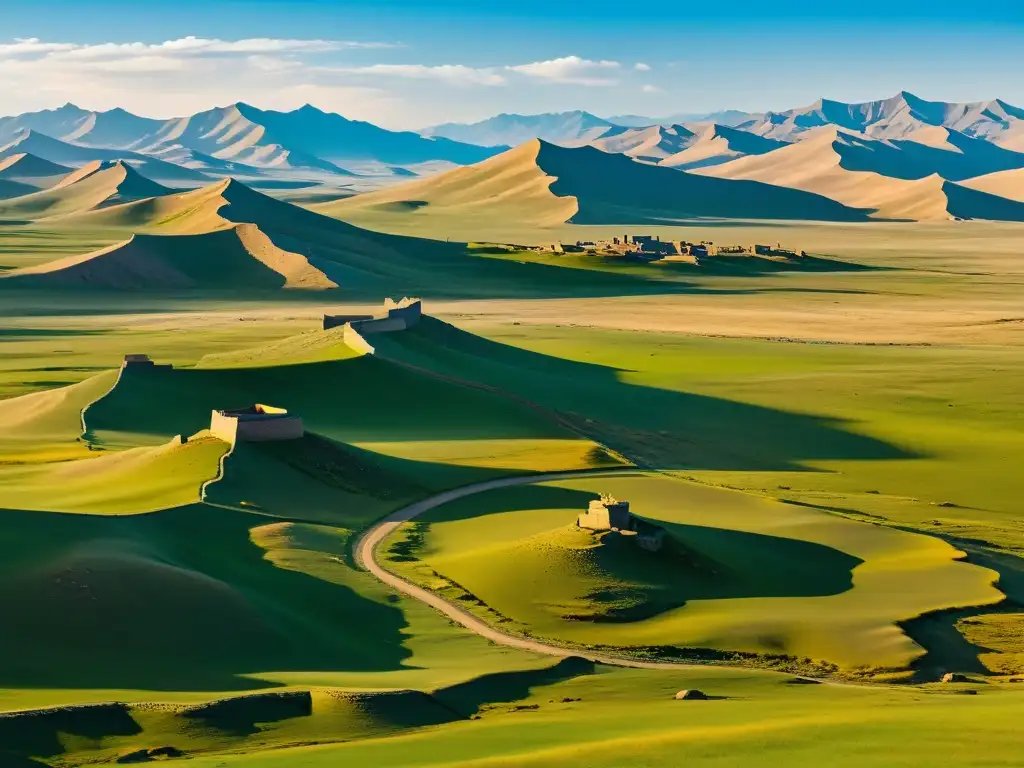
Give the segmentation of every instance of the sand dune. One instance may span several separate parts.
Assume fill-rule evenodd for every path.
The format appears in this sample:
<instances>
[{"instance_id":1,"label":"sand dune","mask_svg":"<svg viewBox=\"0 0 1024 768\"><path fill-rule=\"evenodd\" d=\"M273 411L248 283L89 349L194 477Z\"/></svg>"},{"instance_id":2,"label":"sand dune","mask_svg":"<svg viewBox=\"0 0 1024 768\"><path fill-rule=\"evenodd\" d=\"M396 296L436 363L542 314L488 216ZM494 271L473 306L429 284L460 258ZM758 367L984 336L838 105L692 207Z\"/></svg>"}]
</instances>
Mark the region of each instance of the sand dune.
<instances>
[{"instance_id":1,"label":"sand dune","mask_svg":"<svg viewBox=\"0 0 1024 768\"><path fill-rule=\"evenodd\" d=\"M428 179L319 206L319 210L341 217L356 210L410 216L452 215L497 217L510 222L547 226L565 222L595 224L661 223L700 218L799 219L854 221L866 218L865 214L815 194L753 182L716 179L640 163L622 155L608 154L592 147L565 148L534 140L475 166L456 170Z\"/></svg>"},{"instance_id":2,"label":"sand dune","mask_svg":"<svg viewBox=\"0 0 1024 768\"><path fill-rule=\"evenodd\" d=\"M981 138L975 138L945 127L933 127L929 126L912 132L904 138L890 140L891 144L906 154L909 162L928 175L936 173L949 180L959 181L981 175L1011 169L1024 168L1024 153L1016 152Z\"/></svg>"},{"instance_id":3,"label":"sand dune","mask_svg":"<svg viewBox=\"0 0 1024 768\"><path fill-rule=\"evenodd\" d=\"M0 159L0 180L17 183L30 188L26 193L36 190L51 188L74 169L70 167L61 165L28 153L16 153Z\"/></svg>"},{"instance_id":4,"label":"sand dune","mask_svg":"<svg viewBox=\"0 0 1024 768\"><path fill-rule=\"evenodd\" d=\"M41 286L84 287L117 289L272 288L324 289L338 286L312 265L306 257L280 249L255 224L239 224L227 229L195 235L135 235L126 241L95 252L70 257L10 273L6 278Z\"/></svg>"},{"instance_id":5,"label":"sand dune","mask_svg":"<svg viewBox=\"0 0 1024 768\"><path fill-rule=\"evenodd\" d=\"M111 163L96 161L66 175L51 188L8 200L0 202L0 218L26 220L41 220L81 213L140 199L170 194L171 190L144 177L123 161Z\"/></svg>"},{"instance_id":6,"label":"sand dune","mask_svg":"<svg viewBox=\"0 0 1024 768\"><path fill-rule=\"evenodd\" d=\"M728 179L747 179L820 194L852 207L871 209L876 218L911 220L939 220L955 218L976 218L1019 221L1024 213L1017 203L962 187L935 174L921 178L905 178L912 164L901 150L891 143L876 141L828 127L801 141L762 156L742 158L722 165L695 171Z\"/></svg>"},{"instance_id":7,"label":"sand dune","mask_svg":"<svg viewBox=\"0 0 1024 768\"><path fill-rule=\"evenodd\" d=\"M1024 202L1024 169L1015 169L984 175L962 182L962 186L990 194L1017 201Z\"/></svg>"},{"instance_id":8,"label":"sand dune","mask_svg":"<svg viewBox=\"0 0 1024 768\"><path fill-rule=\"evenodd\" d=\"M760 155L788 146L788 142L774 140L743 131L719 125L711 125L684 149L662 160L660 166L688 170L722 164L747 155Z\"/></svg>"},{"instance_id":9,"label":"sand dune","mask_svg":"<svg viewBox=\"0 0 1024 768\"><path fill-rule=\"evenodd\" d=\"M669 127L655 126L633 129L615 135L604 137L592 142L592 146L609 153L624 154L639 160L656 163L677 154L692 144L699 137L694 132L681 125L674 125Z\"/></svg>"},{"instance_id":10,"label":"sand dune","mask_svg":"<svg viewBox=\"0 0 1024 768\"><path fill-rule=\"evenodd\" d=\"M424 260L437 250L437 244L368 231L263 194L233 179L227 179L201 189L161 196L87 212L65 219L77 226L121 228L147 235L182 236L186 244L195 236L228 231L247 251L249 261L255 259L288 280L282 287L315 288L353 285L384 274L394 276L421 274ZM219 264L220 254L210 251L210 262ZM165 237L160 240L173 241L175 237Z\"/></svg>"},{"instance_id":11,"label":"sand dune","mask_svg":"<svg viewBox=\"0 0 1024 768\"><path fill-rule=\"evenodd\" d=\"M497 212L513 220L527 222L540 226L556 225L569 220L578 210L573 197L557 197L549 188L555 180L536 163L542 142L533 140L478 164L449 171L436 176L317 206L312 208L328 215L343 217L347 210L366 209L402 215L430 215L436 212L453 212L465 216L489 216Z\"/></svg>"}]
</instances>

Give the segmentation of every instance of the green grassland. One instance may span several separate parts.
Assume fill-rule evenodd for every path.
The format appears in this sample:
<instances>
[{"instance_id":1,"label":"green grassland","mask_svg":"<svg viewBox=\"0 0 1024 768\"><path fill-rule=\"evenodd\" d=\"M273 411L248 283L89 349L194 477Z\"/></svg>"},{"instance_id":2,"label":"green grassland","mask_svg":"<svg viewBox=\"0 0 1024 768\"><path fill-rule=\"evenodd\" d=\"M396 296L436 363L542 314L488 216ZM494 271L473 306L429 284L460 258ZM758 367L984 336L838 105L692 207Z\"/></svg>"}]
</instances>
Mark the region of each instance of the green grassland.
<instances>
[{"instance_id":1,"label":"green grassland","mask_svg":"<svg viewBox=\"0 0 1024 768\"><path fill-rule=\"evenodd\" d=\"M858 522L737 492L655 476L608 477L494 491L442 506L396 532L390 547L390 567L436 589L467 593L521 631L585 646L710 648L822 660L848 668L904 668L923 651L896 627L898 623L932 611L1000 602L1004 595L992 586L996 572L955 561L963 554L937 539ZM594 534L575 527L575 515L602 492L630 501L634 513L667 529L667 543L658 554L643 550L619 533Z\"/></svg>"},{"instance_id":2,"label":"green grassland","mask_svg":"<svg viewBox=\"0 0 1024 768\"><path fill-rule=\"evenodd\" d=\"M712 766L767 759L822 765L920 765L921 758L972 766L1014 765L1016 745L1013 728L1021 694L1008 688L984 690L974 696L952 695L955 691L843 688L824 685L793 685L789 676L710 668L662 673L550 662L543 668L512 673L486 674L461 684L387 694L343 693L320 689L288 698L257 698L158 706L123 706L94 715L91 722L66 717L62 742L83 747L78 757L57 757L55 764L80 766L82 758L110 761L133 752L171 746L190 758L189 765L325 766L343 764L394 766L553 766L575 761L604 766L660 766L685 754L687 762ZM37 752L60 752L42 729L21 729L20 741L33 741ZM696 687L718 698L708 702L674 702L674 692ZM977 738L969 742L962 737L968 731ZM958 691L977 690L977 686L961 686Z\"/></svg>"},{"instance_id":3,"label":"green grassland","mask_svg":"<svg viewBox=\"0 0 1024 768\"><path fill-rule=\"evenodd\" d=\"M343 291L302 295L252 291L143 294L1 288L0 313L0 616L19 631L0 633L0 711L124 701L122 707L0 719L0 763L60 766L109 763L134 750L173 746L197 766L460 765L726 765L770 761L798 765L1012 765L1019 761L1014 730L1024 703L1010 679L1024 675L1021 481L1017 467L1022 451L1019 227L965 223L961 226L715 227L715 241L769 241L869 269L788 270L760 264L717 270L491 252L450 243L401 239L392 274L339 230L314 232L311 247L350 270ZM422 520L393 568L435 570L485 602L480 614L516 631L626 649L668 645L757 652L757 656L669 671L590 667L492 645L353 568L353 536L396 507L446 488L505 475L614 465L618 455L644 469L637 476L569 481L490 492L441 507ZM3 226L0 265L7 270L97 249L147 225L143 210L136 221ZM212 408L275 404L303 415L309 435L289 445L239 445L201 501L199 485L216 477L227 445L204 435ZM424 294L432 318L406 333L374 337L377 356L358 355L318 327L322 312L359 311L399 293ZM666 525L675 546L656 562L619 539L574 531L574 515L602 490L629 499L638 514ZM791 675L749 668L782 653L841 666L843 674L901 667L853 686L791 684ZM468 240L590 239L605 229L504 233L450 233ZM176 367L165 374L115 376L126 352L145 352ZM309 221L287 222L262 211L261 227L296 238ZM672 701L686 687L724 698L706 702ZM935 684L944 671L966 672L972 684ZM282 690L303 696L209 702ZM694 228L651 232L694 239Z\"/></svg>"}]
</instances>

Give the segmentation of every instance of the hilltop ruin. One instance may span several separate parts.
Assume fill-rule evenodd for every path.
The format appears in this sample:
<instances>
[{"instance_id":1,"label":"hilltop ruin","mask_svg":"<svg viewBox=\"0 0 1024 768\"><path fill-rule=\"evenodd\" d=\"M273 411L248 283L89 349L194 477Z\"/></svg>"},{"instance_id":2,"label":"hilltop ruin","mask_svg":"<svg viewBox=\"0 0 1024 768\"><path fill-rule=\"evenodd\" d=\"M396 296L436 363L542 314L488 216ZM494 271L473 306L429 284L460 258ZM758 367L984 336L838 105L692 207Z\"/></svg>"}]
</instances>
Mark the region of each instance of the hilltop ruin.
<instances>
[{"instance_id":1,"label":"hilltop ruin","mask_svg":"<svg viewBox=\"0 0 1024 768\"><path fill-rule=\"evenodd\" d=\"M135 353L130 354L125 354L121 366L122 371L128 370L133 371L144 371L171 370L173 366L170 364L156 364L147 354Z\"/></svg>"},{"instance_id":2,"label":"hilltop ruin","mask_svg":"<svg viewBox=\"0 0 1024 768\"><path fill-rule=\"evenodd\" d=\"M634 536L636 545L642 549L653 552L659 551L664 544L665 532L664 528L632 514L628 501L619 501L610 496L603 495L600 499L591 501L586 512L579 514L576 525L580 528L596 532L611 531Z\"/></svg>"},{"instance_id":3,"label":"hilltop ruin","mask_svg":"<svg viewBox=\"0 0 1024 768\"><path fill-rule=\"evenodd\" d=\"M404 297L399 302L389 298L385 299L382 313L375 315L323 315L323 330L329 330L333 328L348 325L361 334L369 334L404 330L417 324L422 316L422 303L420 299Z\"/></svg>"},{"instance_id":4,"label":"hilltop ruin","mask_svg":"<svg viewBox=\"0 0 1024 768\"><path fill-rule=\"evenodd\" d=\"M237 442L252 442L290 440L303 437L305 433L302 417L292 415L285 409L262 404L255 404L246 408L240 409L213 410L211 416L210 432L216 437L233 445Z\"/></svg>"}]
</instances>

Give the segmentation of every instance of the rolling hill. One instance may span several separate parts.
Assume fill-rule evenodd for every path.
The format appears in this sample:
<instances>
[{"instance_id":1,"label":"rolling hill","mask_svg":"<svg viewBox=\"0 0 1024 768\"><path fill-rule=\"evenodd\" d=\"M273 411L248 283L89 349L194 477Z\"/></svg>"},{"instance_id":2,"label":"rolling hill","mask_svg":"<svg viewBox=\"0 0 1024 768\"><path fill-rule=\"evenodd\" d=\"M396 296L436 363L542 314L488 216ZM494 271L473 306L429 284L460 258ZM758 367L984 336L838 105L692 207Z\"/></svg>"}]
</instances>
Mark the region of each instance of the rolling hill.
<instances>
[{"instance_id":1,"label":"rolling hill","mask_svg":"<svg viewBox=\"0 0 1024 768\"><path fill-rule=\"evenodd\" d=\"M550 226L565 222L593 224L632 224L659 223L704 218L795 219L854 221L866 219L865 214L818 195L759 183L715 179L638 163L625 156L608 154L592 147L564 148L535 139L478 165L449 172L431 178L315 207L320 211L341 217L355 210L374 211L406 216L444 215L489 217L538 226Z\"/></svg>"},{"instance_id":2,"label":"rolling hill","mask_svg":"<svg viewBox=\"0 0 1024 768\"><path fill-rule=\"evenodd\" d=\"M914 152L905 152L893 142L876 141L844 132L833 127L825 127L801 141L764 155L741 158L722 165L700 169L695 172L719 178L753 180L823 195L851 207L872 209L877 218L908 220L939 220L955 218L974 218L1017 221L1024 220L1024 208L1019 203L964 187L949 181L936 174L922 175ZM909 141L902 143L924 146Z\"/></svg>"},{"instance_id":3,"label":"rolling hill","mask_svg":"<svg viewBox=\"0 0 1024 768\"><path fill-rule=\"evenodd\" d=\"M95 161L67 175L49 189L38 191L0 203L0 218L22 220L40 220L95 210L142 199L167 195L173 191L141 175L128 163L121 161L111 163Z\"/></svg>"},{"instance_id":4,"label":"rolling hill","mask_svg":"<svg viewBox=\"0 0 1024 768\"><path fill-rule=\"evenodd\" d=\"M143 289L180 290L198 288L244 289L267 289L286 288L321 289L338 287L324 273L312 266L306 257L278 248L255 224L239 224L230 228L192 235L135 235L129 240L95 252L61 259L10 273L7 278L42 287L88 287L124 290Z\"/></svg>"},{"instance_id":5,"label":"rolling hill","mask_svg":"<svg viewBox=\"0 0 1024 768\"><path fill-rule=\"evenodd\" d=\"M28 214L23 201L49 194L69 213L79 214L71 219L78 226L124 229L136 233L127 240L109 247L8 273L7 278L22 283L61 286L91 286L116 289L169 287L173 288L260 289L289 288L317 289L337 287L341 281L350 286L364 267L400 275L410 260L397 249L406 239L369 232L264 195L230 179L196 190L151 196L118 205L86 206L80 189L85 185L98 186L97 177L113 181L115 171L131 170L123 163L75 181L63 188L21 199L23 207L9 213Z\"/></svg>"}]
</instances>

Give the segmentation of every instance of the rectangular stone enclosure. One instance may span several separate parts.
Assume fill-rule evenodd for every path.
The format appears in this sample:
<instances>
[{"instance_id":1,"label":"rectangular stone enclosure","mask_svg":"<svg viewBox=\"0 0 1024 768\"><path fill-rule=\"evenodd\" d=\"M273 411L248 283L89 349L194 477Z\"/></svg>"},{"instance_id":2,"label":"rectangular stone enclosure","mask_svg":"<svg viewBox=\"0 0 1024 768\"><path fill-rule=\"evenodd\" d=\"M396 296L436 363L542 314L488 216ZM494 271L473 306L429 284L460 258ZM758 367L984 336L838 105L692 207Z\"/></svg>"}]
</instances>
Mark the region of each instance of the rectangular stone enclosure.
<instances>
[{"instance_id":1,"label":"rectangular stone enclosure","mask_svg":"<svg viewBox=\"0 0 1024 768\"><path fill-rule=\"evenodd\" d=\"M304 426L301 417L291 415L284 409L262 404L256 404L247 408L230 410L212 410L210 430L213 435L229 443L287 440L301 438L304 434Z\"/></svg>"}]
</instances>

